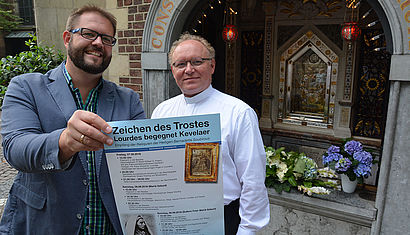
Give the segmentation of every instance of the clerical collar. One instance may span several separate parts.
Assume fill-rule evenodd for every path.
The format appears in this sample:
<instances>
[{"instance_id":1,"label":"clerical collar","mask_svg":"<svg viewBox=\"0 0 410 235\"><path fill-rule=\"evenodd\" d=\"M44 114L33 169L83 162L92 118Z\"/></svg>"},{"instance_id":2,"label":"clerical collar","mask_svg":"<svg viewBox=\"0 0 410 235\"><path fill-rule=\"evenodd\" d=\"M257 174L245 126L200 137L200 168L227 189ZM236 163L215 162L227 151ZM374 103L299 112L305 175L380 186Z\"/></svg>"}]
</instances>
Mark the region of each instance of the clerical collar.
<instances>
[{"instance_id":1,"label":"clerical collar","mask_svg":"<svg viewBox=\"0 0 410 235\"><path fill-rule=\"evenodd\" d=\"M184 96L184 98L187 104L191 104L198 103L204 100L210 96L213 91L212 85L209 86L209 87L200 93L192 97L188 97Z\"/></svg>"}]
</instances>

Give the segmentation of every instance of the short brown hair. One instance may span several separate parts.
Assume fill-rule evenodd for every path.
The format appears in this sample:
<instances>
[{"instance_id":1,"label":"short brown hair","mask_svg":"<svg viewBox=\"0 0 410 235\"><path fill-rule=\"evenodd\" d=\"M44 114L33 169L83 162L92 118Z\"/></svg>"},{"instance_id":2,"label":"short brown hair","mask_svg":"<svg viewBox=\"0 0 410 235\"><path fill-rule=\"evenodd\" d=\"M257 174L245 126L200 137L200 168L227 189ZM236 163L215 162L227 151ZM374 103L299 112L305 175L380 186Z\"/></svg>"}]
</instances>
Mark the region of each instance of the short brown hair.
<instances>
[{"instance_id":1,"label":"short brown hair","mask_svg":"<svg viewBox=\"0 0 410 235\"><path fill-rule=\"evenodd\" d=\"M113 27L114 31L114 35L115 37L117 23L116 19L114 15L101 8L94 5L85 5L85 6L73 10L69 17L68 17L66 25L66 30L68 31L72 30L79 17L83 14L87 12L94 12L98 13L109 20L111 23Z\"/></svg>"},{"instance_id":2,"label":"short brown hair","mask_svg":"<svg viewBox=\"0 0 410 235\"><path fill-rule=\"evenodd\" d=\"M172 57L175 50L182 42L189 40L194 40L199 42L208 50L210 58L215 58L215 50L209 42L204 38L198 35L193 35L187 32L186 32L182 34L181 34L180 38L173 43L171 47L170 51L168 55L168 59L171 66L172 64Z\"/></svg>"}]
</instances>

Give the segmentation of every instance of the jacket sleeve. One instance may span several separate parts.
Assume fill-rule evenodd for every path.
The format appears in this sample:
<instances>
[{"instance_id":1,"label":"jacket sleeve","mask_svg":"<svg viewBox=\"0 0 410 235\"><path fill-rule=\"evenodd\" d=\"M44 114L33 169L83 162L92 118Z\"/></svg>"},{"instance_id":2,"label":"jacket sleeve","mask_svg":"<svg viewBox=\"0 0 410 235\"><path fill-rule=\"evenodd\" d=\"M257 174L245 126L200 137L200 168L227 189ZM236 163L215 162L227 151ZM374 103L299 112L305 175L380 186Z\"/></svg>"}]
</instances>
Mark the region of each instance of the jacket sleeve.
<instances>
[{"instance_id":1,"label":"jacket sleeve","mask_svg":"<svg viewBox=\"0 0 410 235\"><path fill-rule=\"evenodd\" d=\"M131 113L131 120L144 119L146 118L146 115L142 106L142 104L137 93L133 92L132 92L130 105Z\"/></svg>"},{"instance_id":2,"label":"jacket sleeve","mask_svg":"<svg viewBox=\"0 0 410 235\"><path fill-rule=\"evenodd\" d=\"M62 170L58 158L59 149L58 144L59 137L63 129L56 129L47 133L43 130L36 106L33 90L29 89L29 81L23 80L26 78L40 77L40 74L28 74L20 76L14 78L10 83L3 102L2 111L2 128L1 133L3 137L3 147L4 155L10 165L20 171L27 172L36 172ZM38 89L38 95L43 96L42 91Z\"/></svg>"}]
</instances>

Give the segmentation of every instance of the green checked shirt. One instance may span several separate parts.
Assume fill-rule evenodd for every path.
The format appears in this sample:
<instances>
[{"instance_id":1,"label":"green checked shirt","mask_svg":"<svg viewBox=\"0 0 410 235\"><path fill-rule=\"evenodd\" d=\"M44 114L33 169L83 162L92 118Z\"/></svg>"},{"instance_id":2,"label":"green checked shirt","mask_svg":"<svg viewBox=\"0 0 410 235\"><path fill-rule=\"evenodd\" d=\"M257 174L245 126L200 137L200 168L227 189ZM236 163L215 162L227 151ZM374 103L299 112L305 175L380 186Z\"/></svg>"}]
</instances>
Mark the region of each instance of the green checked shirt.
<instances>
[{"instance_id":1,"label":"green checked shirt","mask_svg":"<svg viewBox=\"0 0 410 235\"><path fill-rule=\"evenodd\" d=\"M82 222L82 225L79 234L95 235L106 234L116 234L110 221L99 194L97 180L95 158L95 151L87 151L88 173L88 186L87 202ZM100 80L99 84L89 92L85 105L83 102L79 89L74 87L72 80L65 67L64 68L64 74L68 85L72 93L76 103L77 109L89 111L97 114L97 108L99 91L102 86L102 80Z\"/></svg>"}]
</instances>

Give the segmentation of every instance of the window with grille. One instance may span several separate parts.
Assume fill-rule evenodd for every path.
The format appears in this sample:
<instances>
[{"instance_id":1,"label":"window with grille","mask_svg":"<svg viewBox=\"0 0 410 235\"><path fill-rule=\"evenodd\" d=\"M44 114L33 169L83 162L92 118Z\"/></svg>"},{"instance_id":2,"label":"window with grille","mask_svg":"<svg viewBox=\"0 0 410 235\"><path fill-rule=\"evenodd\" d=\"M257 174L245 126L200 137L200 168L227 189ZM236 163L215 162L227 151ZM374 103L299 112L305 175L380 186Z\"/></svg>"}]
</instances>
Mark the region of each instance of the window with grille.
<instances>
[{"instance_id":1,"label":"window with grille","mask_svg":"<svg viewBox=\"0 0 410 235\"><path fill-rule=\"evenodd\" d=\"M23 21L22 24L25 25L35 25L34 13L33 4L33 0L18 0L19 12L20 19L21 17Z\"/></svg>"}]
</instances>

